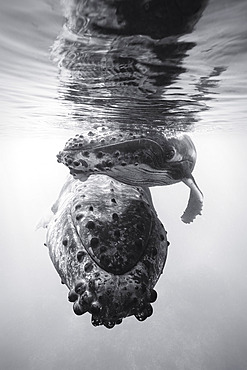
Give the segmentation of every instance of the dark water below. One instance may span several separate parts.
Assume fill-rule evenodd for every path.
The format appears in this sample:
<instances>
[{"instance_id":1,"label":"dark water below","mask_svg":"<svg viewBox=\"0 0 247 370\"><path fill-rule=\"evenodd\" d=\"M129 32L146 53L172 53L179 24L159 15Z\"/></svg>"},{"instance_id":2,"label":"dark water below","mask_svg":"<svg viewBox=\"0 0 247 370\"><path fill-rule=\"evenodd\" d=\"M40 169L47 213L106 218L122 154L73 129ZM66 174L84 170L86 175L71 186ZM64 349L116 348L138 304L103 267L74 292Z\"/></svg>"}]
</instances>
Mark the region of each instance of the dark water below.
<instances>
[{"instance_id":1,"label":"dark water below","mask_svg":"<svg viewBox=\"0 0 247 370\"><path fill-rule=\"evenodd\" d=\"M1 47L0 70L1 90L0 158L2 170L1 195L2 286L0 367L7 370L32 369L156 369L183 370L214 369L245 370L247 361L246 276L246 194L247 178L245 169L247 156L246 111L247 82L246 77L246 30L247 8L245 1L211 0L191 34L175 35L173 28L168 28L168 38L160 42L147 36L119 35L96 29L91 37L85 36L63 26L65 21L59 1L23 1L1 2L0 23L0 41ZM188 131L197 146L198 159L194 174L205 195L204 215L188 226L181 223L180 216L188 197L187 189L181 184L168 187L156 187L152 189L153 200L159 216L168 231L171 246L165 271L157 286L159 297L154 306L154 315L142 324L131 318L112 331L92 327L88 317L75 317L70 304L66 302L67 290L61 285L43 245L45 236L43 231L35 232L35 225L54 201L67 173L66 168L56 163L56 155L68 138L95 123L114 124L121 127L150 125L168 131ZM78 48L84 49L83 74L77 73L76 60ZM66 43L65 51L62 60L59 53ZM79 30L87 24L83 18Z\"/></svg>"}]
</instances>

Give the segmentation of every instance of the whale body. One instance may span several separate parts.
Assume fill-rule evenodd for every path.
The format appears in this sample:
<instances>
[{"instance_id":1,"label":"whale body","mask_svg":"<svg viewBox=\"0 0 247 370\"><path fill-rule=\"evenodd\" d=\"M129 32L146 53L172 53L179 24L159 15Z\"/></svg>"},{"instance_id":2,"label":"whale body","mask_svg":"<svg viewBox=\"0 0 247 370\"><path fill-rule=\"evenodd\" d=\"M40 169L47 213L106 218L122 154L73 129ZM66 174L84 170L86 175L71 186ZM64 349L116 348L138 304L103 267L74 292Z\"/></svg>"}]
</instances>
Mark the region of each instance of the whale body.
<instances>
[{"instance_id":1,"label":"whale body","mask_svg":"<svg viewBox=\"0 0 247 370\"><path fill-rule=\"evenodd\" d=\"M70 176L63 188L57 201L52 208L54 215L47 227L47 233L46 244L49 250L50 257L62 281L69 289L68 299L73 303L74 312L79 316L88 311L91 315L92 324L96 326L103 325L110 329L116 324L120 324L123 318L134 315L138 320L142 321L151 315L153 311L151 303L155 301L157 294L154 287L162 272L166 261L168 243L165 230L150 202L150 197L146 190L121 183L105 175L96 175L83 182L74 179Z\"/></svg>"}]
</instances>

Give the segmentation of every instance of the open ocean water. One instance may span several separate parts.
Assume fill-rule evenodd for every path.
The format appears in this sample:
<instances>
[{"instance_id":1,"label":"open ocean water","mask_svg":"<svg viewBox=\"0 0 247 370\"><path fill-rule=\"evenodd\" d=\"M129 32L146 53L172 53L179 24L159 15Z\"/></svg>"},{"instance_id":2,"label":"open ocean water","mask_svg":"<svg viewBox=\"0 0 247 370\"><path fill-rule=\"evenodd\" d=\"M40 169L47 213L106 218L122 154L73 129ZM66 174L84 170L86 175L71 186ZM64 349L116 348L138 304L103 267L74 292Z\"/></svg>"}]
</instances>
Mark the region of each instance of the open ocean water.
<instances>
[{"instance_id":1,"label":"open ocean water","mask_svg":"<svg viewBox=\"0 0 247 370\"><path fill-rule=\"evenodd\" d=\"M247 113L247 4L245 0L211 0L191 32L175 35L173 28L165 41L158 43L148 36L107 34L102 37L77 35L75 31L65 26L64 9L58 0L0 1L0 77L1 87L0 160L2 172L0 184L1 210L0 214L1 232L1 311L0 368L4 370L82 369L139 370L247 370L247 267L246 207ZM131 317L112 330L92 327L88 314L79 317L75 316L67 299L67 288L62 285L44 246L45 230L35 231L36 224L54 202L67 175L67 168L56 162L56 155L68 139L94 123L114 124L122 127L143 125L162 128L169 132L188 132L197 147L198 158L193 174L204 195L203 213L189 226L179 220L188 198L188 189L182 184L151 188L155 208L168 233L168 239L171 243L164 272L157 285L158 296L152 316L142 323ZM75 61L77 50L84 47L83 73L78 75L70 61ZM137 81L125 83L133 72L135 67ZM73 1L63 2L73 8Z\"/></svg>"}]
</instances>

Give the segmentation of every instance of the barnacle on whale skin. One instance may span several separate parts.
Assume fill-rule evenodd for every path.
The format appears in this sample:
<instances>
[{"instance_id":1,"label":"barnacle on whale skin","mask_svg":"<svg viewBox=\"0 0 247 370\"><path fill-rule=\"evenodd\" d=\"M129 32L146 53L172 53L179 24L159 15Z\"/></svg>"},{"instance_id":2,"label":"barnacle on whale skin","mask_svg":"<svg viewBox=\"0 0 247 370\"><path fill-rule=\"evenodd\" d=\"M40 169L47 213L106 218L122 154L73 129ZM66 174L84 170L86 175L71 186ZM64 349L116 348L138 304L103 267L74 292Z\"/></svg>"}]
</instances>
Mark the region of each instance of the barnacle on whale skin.
<instances>
[{"instance_id":1,"label":"barnacle on whale skin","mask_svg":"<svg viewBox=\"0 0 247 370\"><path fill-rule=\"evenodd\" d=\"M143 321L152 314L152 304L157 296L154 287L163 270L166 259L168 244L164 228L157 216L146 190L121 183L105 175L96 175L83 182L70 177L63 188L58 200L53 208L55 214L48 226L46 243L49 249L50 257L61 279L69 289L68 298L73 304L74 311L78 316L88 312L92 315L91 321L94 326L103 325L108 328L112 328L116 324L120 324L123 318L133 315L139 320Z\"/></svg>"},{"instance_id":2,"label":"barnacle on whale skin","mask_svg":"<svg viewBox=\"0 0 247 370\"><path fill-rule=\"evenodd\" d=\"M58 162L65 164L69 169L74 178L84 181L90 176L94 174L106 174L117 180L133 186L154 186L169 185L183 181L190 189L190 195L188 205L182 217L182 221L189 224L197 215L201 213L203 202L203 195L193 178L192 174L196 161L196 149L189 135L167 136L157 130L141 130L134 129L125 131L118 129L108 130L104 129L93 129L68 140L63 150L57 156Z\"/></svg>"}]
</instances>

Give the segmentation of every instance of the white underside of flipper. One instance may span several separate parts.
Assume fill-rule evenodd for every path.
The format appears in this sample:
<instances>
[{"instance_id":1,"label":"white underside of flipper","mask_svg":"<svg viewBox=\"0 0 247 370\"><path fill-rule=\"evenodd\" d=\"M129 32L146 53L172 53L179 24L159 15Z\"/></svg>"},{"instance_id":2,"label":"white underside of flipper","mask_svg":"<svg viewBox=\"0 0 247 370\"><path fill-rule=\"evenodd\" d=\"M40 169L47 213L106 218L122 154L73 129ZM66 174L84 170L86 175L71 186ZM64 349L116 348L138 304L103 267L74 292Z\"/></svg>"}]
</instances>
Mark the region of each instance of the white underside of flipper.
<instances>
[{"instance_id":1,"label":"white underside of flipper","mask_svg":"<svg viewBox=\"0 0 247 370\"><path fill-rule=\"evenodd\" d=\"M199 188L198 187L193 177L192 176L189 178L185 178L181 180L190 188L190 195L187 207L184 212L181 218L184 223L191 223L195 219L197 215L201 215L201 213L203 206L203 195Z\"/></svg>"}]
</instances>

